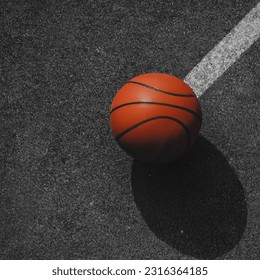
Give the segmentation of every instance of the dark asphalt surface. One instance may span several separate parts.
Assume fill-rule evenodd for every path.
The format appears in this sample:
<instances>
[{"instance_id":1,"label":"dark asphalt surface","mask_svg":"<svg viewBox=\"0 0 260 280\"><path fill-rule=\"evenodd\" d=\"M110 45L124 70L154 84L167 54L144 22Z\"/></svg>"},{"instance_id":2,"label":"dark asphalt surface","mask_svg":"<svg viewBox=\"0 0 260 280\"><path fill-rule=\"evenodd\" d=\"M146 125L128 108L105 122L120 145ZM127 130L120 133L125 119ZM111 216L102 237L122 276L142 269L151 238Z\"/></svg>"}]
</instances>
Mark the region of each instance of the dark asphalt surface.
<instances>
[{"instance_id":1,"label":"dark asphalt surface","mask_svg":"<svg viewBox=\"0 0 260 280\"><path fill-rule=\"evenodd\" d=\"M85 1L2 1L0 20L1 28L0 55L1 59L0 104L0 259L7 259L255 259L260 259L260 244L259 123L260 58L258 41L200 98L203 114L203 125L200 138L195 146L185 157L174 163L160 166L153 166L134 161L120 150L111 134L109 126L109 107L116 92L127 80L139 74L149 72L165 72L182 78L259 2L254 0L220 1Z\"/></svg>"}]
</instances>

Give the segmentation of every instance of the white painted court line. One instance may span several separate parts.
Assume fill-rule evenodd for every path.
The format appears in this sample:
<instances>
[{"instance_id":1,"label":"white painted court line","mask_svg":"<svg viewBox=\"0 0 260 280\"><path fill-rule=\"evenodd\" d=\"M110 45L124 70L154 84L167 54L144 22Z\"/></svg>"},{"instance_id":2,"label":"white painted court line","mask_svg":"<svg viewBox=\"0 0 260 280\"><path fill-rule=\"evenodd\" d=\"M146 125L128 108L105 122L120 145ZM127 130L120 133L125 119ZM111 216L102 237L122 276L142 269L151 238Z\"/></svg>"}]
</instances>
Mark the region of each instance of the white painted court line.
<instances>
[{"instance_id":1,"label":"white painted court line","mask_svg":"<svg viewBox=\"0 0 260 280\"><path fill-rule=\"evenodd\" d=\"M217 45L204 57L200 63L196 65L192 71L186 76L184 80L187 84L191 86L195 93L198 97L202 95L245 51L260 37L260 1L238 24L238 25L231 30L230 33L225 36L221 42Z\"/></svg>"}]
</instances>

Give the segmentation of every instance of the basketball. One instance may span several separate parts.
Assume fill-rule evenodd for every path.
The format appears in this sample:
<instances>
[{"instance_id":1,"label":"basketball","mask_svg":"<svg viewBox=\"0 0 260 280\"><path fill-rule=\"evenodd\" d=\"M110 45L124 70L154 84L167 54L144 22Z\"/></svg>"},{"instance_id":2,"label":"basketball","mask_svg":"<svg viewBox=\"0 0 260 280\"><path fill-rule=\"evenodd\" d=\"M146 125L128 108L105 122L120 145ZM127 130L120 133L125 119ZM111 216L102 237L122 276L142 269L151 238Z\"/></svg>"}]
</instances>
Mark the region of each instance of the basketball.
<instances>
[{"instance_id":1,"label":"basketball","mask_svg":"<svg viewBox=\"0 0 260 280\"><path fill-rule=\"evenodd\" d=\"M113 135L121 148L127 153L139 161L158 163L173 161L178 158L188 151L194 143L199 134L201 125L202 117L199 101L191 88L185 82L174 76L168 74L158 73L146 73L133 78L126 83L116 94L112 103L110 113L110 122Z\"/></svg>"}]
</instances>

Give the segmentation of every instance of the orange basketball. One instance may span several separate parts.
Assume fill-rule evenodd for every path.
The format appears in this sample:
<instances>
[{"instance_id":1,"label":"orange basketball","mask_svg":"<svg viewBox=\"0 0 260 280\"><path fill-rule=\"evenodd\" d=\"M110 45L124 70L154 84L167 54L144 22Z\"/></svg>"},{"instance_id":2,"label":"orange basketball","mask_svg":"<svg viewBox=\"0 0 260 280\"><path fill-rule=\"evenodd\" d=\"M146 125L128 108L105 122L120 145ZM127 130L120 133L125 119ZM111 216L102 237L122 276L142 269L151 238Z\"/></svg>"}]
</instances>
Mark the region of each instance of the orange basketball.
<instances>
[{"instance_id":1,"label":"orange basketball","mask_svg":"<svg viewBox=\"0 0 260 280\"><path fill-rule=\"evenodd\" d=\"M110 116L110 120L112 132L120 146L129 154L140 161L149 162L168 162L176 159L186 152L193 144L198 136L201 125L202 114L198 100L192 89L183 81L171 75L159 73L148 73L135 77L130 80L119 90L114 99L111 107Z\"/></svg>"}]
</instances>

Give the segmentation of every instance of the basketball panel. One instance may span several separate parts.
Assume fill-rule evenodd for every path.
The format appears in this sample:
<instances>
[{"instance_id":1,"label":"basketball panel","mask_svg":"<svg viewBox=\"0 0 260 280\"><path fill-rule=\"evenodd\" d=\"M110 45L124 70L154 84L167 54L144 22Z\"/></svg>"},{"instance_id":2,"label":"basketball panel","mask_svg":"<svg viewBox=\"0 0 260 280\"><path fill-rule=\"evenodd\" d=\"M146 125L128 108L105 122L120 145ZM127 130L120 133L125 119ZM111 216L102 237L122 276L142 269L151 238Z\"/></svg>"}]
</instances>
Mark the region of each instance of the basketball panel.
<instances>
[{"instance_id":1,"label":"basketball panel","mask_svg":"<svg viewBox=\"0 0 260 280\"><path fill-rule=\"evenodd\" d=\"M191 130L198 133L200 126L200 120L191 113L177 108L171 107L155 104L132 104L134 105L129 105L119 108L111 113L110 118L111 125L112 131L115 136L116 137L125 130L134 125L147 119L162 116L166 116L178 119L185 126L190 130Z\"/></svg>"},{"instance_id":2,"label":"basketball panel","mask_svg":"<svg viewBox=\"0 0 260 280\"><path fill-rule=\"evenodd\" d=\"M168 74L160 73L146 73L133 78L129 81L142 83L159 89L161 90L182 94L192 94L193 92L192 88L183 81L180 79L174 76Z\"/></svg>"},{"instance_id":3,"label":"basketball panel","mask_svg":"<svg viewBox=\"0 0 260 280\"><path fill-rule=\"evenodd\" d=\"M140 160L149 162L153 162L160 158L163 153L168 152L177 157L181 155L185 151L187 147L187 136L185 130L177 123L173 121L166 119L157 119L143 124L140 126L135 128L127 133L118 140L119 145L129 154L135 158ZM166 151L165 148L170 149L166 147L171 147L171 151Z\"/></svg>"},{"instance_id":4,"label":"basketball panel","mask_svg":"<svg viewBox=\"0 0 260 280\"><path fill-rule=\"evenodd\" d=\"M112 102L111 111L117 107L127 103L136 102L157 102L170 104L178 106L185 107L201 115L200 106L196 97L196 96L190 98L188 97L177 97L168 95L148 88L144 88L138 85L134 84L125 84L119 91Z\"/></svg>"}]
</instances>

